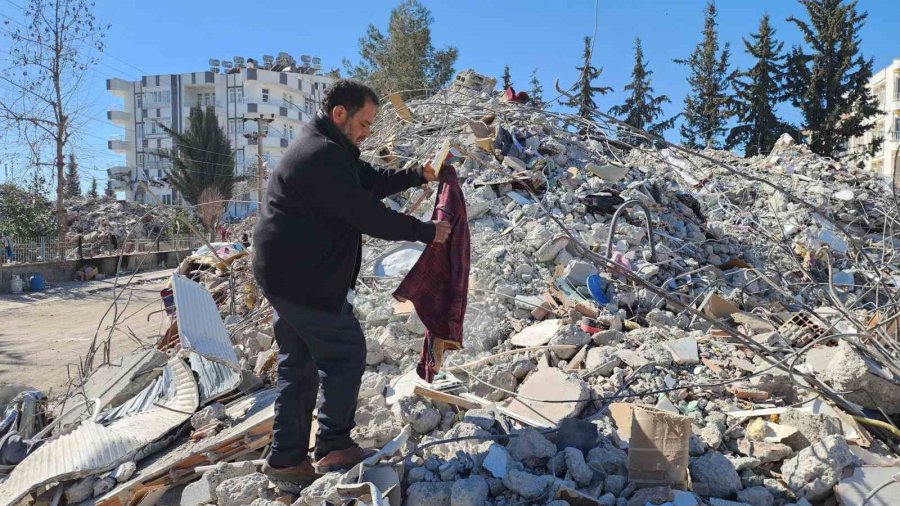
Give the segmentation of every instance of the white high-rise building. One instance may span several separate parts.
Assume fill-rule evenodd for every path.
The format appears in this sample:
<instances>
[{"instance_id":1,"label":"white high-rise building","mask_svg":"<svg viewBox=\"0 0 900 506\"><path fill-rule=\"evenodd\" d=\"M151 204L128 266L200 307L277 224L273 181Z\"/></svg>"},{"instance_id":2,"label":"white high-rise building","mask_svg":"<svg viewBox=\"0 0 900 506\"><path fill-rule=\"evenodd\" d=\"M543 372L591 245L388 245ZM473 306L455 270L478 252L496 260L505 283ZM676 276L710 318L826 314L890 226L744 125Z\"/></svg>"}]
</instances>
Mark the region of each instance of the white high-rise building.
<instances>
[{"instance_id":1,"label":"white high-rise building","mask_svg":"<svg viewBox=\"0 0 900 506\"><path fill-rule=\"evenodd\" d=\"M123 107L108 111L107 119L124 128L124 133L108 140L108 149L125 155L125 161L107 169L111 186L121 200L152 204L156 200L146 194L142 182L166 205L181 203L179 193L166 182L167 169L171 167L171 161L159 156L159 151L174 147L171 138L159 125L164 125L178 132L187 130L191 107L214 107L220 125L226 132L234 150L235 176L248 176L247 182L237 186L234 200L255 202L230 205L227 211L231 216L242 216L256 209L257 118L262 117L273 121L264 121L263 155L269 170L273 169L303 123L310 120L320 106L326 87L335 79L321 74L320 59L303 55L299 63L286 53L280 53L277 58L265 55L262 62L236 57L231 61L210 60L209 70L188 73L145 76L138 82L114 78L107 80L107 91L123 99Z\"/></svg>"},{"instance_id":2,"label":"white high-rise building","mask_svg":"<svg viewBox=\"0 0 900 506\"><path fill-rule=\"evenodd\" d=\"M850 153L864 153L876 138L881 140L874 155L865 157L865 166L876 175L890 180L894 172L895 166L898 162L897 155L900 148L900 58L895 58L891 65L875 73L869 82L868 87L875 99L880 112L866 122L869 126L869 130L862 136L851 139L848 146ZM897 166L897 178L900 179L900 166Z\"/></svg>"}]
</instances>

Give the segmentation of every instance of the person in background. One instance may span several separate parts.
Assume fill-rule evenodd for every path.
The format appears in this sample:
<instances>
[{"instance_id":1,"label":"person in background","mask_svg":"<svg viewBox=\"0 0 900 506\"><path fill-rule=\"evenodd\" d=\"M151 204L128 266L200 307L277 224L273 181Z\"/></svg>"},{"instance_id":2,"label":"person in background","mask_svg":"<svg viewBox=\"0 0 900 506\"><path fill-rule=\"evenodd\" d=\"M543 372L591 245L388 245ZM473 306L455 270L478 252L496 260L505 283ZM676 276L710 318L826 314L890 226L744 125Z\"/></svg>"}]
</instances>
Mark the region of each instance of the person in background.
<instances>
[{"instance_id":1,"label":"person in background","mask_svg":"<svg viewBox=\"0 0 900 506\"><path fill-rule=\"evenodd\" d=\"M11 237L4 232L0 232L0 246L2 246L4 253L5 259L7 263L12 262L14 257L12 247L13 249L13 243Z\"/></svg>"},{"instance_id":2,"label":"person in background","mask_svg":"<svg viewBox=\"0 0 900 506\"><path fill-rule=\"evenodd\" d=\"M244 233L242 236L241 241L242 245L246 248L250 248L250 242L248 233Z\"/></svg>"}]
</instances>

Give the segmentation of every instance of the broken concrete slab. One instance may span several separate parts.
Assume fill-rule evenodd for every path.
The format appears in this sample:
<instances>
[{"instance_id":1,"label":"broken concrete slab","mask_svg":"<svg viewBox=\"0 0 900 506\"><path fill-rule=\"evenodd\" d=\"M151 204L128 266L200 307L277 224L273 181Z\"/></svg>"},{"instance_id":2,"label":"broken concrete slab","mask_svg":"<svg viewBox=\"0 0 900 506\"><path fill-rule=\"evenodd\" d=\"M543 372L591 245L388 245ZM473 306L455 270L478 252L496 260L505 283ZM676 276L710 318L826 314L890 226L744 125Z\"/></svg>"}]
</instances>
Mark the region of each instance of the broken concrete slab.
<instances>
[{"instance_id":1,"label":"broken concrete slab","mask_svg":"<svg viewBox=\"0 0 900 506\"><path fill-rule=\"evenodd\" d=\"M697 339L693 337L688 337L680 339L665 342L665 345L669 350L675 363L681 365L692 365L700 363L699 354L697 344Z\"/></svg>"},{"instance_id":2,"label":"broken concrete slab","mask_svg":"<svg viewBox=\"0 0 900 506\"><path fill-rule=\"evenodd\" d=\"M530 326L513 335L509 340L510 344L521 347L530 347L546 345L562 326L562 320L550 319Z\"/></svg>"},{"instance_id":3,"label":"broken concrete slab","mask_svg":"<svg viewBox=\"0 0 900 506\"><path fill-rule=\"evenodd\" d=\"M852 475L842 479L834 488L834 493L839 504L846 506L894 506L900 496L900 481L896 477L900 470L900 466L862 466L854 469ZM876 490L877 486L882 488Z\"/></svg>"},{"instance_id":4,"label":"broken concrete slab","mask_svg":"<svg viewBox=\"0 0 900 506\"><path fill-rule=\"evenodd\" d=\"M274 494L269 488L269 480L264 474L256 472L245 476L240 476L228 479L219 484L216 488L216 494L219 506L243 506L248 504L258 498L268 499L269 500L274 499Z\"/></svg>"},{"instance_id":5,"label":"broken concrete slab","mask_svg":"<svg viewBox=\"0 0 900 506\"><path fill-rule=\"evenodd\" d=\"M836 348L823 348L814 351L821 351L828 360L827 364L821 365L823 361L816 361L817 353L812 353L807 360L817 374L839 391L846 391L845 398L870 409L882 409L889 414L900 414L900 386L888 378L892 377L891 373L860 353L844 340L840 340Z\"/></svg>"},{"instance_id":6,"label":"broken concrete slab","mask_svg":"<svg viewBox=\"0 0 900 506\"><path fill-rule=\"evenodd\" d=\"M813 441L818 441L830 435L844 434L839 420L823 413L811 413L793 408L787 408L779 415L779 423L796 429L796 433L785 438L782 442L790 446L795 450L801 450L811 445Z\"/></svg>"},{"instance_id":7,"label":"broken concrete slab","mask_svg":"<svg viewBox=\"0 0 900 506\"><path fill-rule=\"evenodd\" d=\"M590 397L590 390L585 382L577 378L570 377L557 368L540 368L529 376L520 386L518 391L520 397L513 398L508 406L509 410L519 415L544 422L551 426L555 426L564 418L578 415L582 410ZM528 400L529 399L571 399L573 402L556 403Z\"/></svg>"},{"instance_id":8,"label":"broken concrete slab","mask_svg":"<svg viewBox=\"0 0 900 506\"><path fill-rule=\"evenodd\" d=\"M214 469L204 472L200 479L188 484L182 492L180 506L199 506L211 503L215 503L219 500L216 491L217 487L224 481L234 478L249 475L254 473L256 469L252 462L245 461L234 464L220 463Z\"/></svg>"},{"instance_id":9,"label":"broken concrete slab","mask_svg":"<svg viewBox=\"0 0 900 506\"><path fill-rule=\"evenodd\" d=\"M833 435L816 442L811 446L799 452L792 458L784 462L782 466L782 475L784 480L793 491L802 497L814 501L822 500L830 494L832 488L840 479L843 471L846 467L855 465L858 461L857 457L852 453L843 436Z\"/></svg>"}]
</instances>

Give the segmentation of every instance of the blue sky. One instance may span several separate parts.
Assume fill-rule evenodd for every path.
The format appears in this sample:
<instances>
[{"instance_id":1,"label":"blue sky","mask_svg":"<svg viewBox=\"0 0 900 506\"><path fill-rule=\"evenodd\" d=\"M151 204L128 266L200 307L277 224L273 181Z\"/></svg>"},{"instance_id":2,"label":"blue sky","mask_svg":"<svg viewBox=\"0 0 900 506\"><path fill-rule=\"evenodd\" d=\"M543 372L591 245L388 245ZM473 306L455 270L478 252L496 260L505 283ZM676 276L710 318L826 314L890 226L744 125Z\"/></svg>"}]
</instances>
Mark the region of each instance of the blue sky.
<instances>
[{"instance_id":1,"label":"blue sky","mask_svg":"<svg viewBox=\"0 0 900 506\"><path fill-rule=\"evenodd\" d=\"M205 70L208 58L256 57L285 51L294 55L309 54L321 57L324 68L341 67L342 58L357 59L358 40L371 22L384 29L394 2L354 0L308 1L269 0L252 2L235 0L201 1L157 0L149 3L130 0L97 0L96 13L99 20L111 24L100 64L86 76L84 98L92 105L87 129L75 145L87 185L92 175L105 180L105 168L121 158L106 150L106 138L122 131L105 121L105 110L117 100L105 92L105 79L114 76L137 80L140 76ZM500 76L504 64L510 65L514 84L525 89L532 69L536 67L547 98L553 97L553 80L558 78L565 88L577 79L584 37L594 32L595 4L593 0L444 1L422 0L435 17L431 36L436 47L453 45L460 49L456 69L475 68L478 72ZM612 86L616 92L598 99L601 110L621 102L633 64L633 37L640 36L653 74L655 91L673 99L665 112L670 115L680 112L687 89L684 68L671 60L686 57L701 38L705 0L636 0L622 1L600 0L593 63L604 70L597 84ZM761 14L769 12L778 37L789 46L801 42L796 28L784 20L791 15L806 19L801 4L790 0L718 0L720 40L732 44L732 66L745 67L750 63L740 38L756 30ZM896 28L898 9L896 0L863 0L859 6L870 14L863 32L863 54L874 59L875 71L887 65L900 54ZM0 0L0 14L21 20L21 12L14 4L23 5L26 0ZM796 112L785 106L783 113L788 120L799 121ZM681 140L675 130L667 132L669 140ZM8 39L1 38L0 51L7 50Z\"/></svg>"}]
</instances>

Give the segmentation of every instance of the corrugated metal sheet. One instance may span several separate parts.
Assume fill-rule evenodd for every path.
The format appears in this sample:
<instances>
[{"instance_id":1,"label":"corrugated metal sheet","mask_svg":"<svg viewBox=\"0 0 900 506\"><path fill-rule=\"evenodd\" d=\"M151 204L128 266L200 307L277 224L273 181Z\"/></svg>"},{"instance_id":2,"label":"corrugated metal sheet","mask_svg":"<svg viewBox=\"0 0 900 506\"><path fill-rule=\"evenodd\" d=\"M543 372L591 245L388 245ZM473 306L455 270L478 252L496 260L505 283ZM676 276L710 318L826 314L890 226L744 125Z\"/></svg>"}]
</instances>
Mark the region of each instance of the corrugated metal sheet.
<instances>
[{"instance_id":1,"label":"corrugated metal sheet","mask_svg":"<svg viewBox=\"0 0 900 506\"><path fill-rule=\"evenodd\" d=\"M216 305L210 293L201 285L175 273L172 278L180 341L183 349L194 351L207 359L228 365L238 370L238 359Z\"/></svg>"},{"instance_id":2,"label":"corrugated metal sheet","mask_svg":"<svg viewBox=\"0 0 900 506\"><path fill-rule=\"evenodd\" d=\"M205 404L235 389L241 383L241 375L232 368L217 362L210 361L205 359L196 353L190 353L190 365L192 370L197 374L200 393L201 403Z\"/></svg>"},{"instance_id":3,"label":"corrugated metal sheet","mask_svg":"<svg viewBox=\"0 0 900 506\"><path fill-rule=\"evenodd\" d=\"M192 372L182 360L176 358L169 361L166 367L173 378L174 391L157 406L144 412L125 416L106 426L88 420L70 433L47 442L28 457L14 469L7 480L0 485L0 504L13 504L37 487L53 482L78 478L109 470L130 459L138 450L159 438L190 418L199 405L199 391Z\"/></svg>"},{"instance_id":4,"label":"corrugated metal sheet","mask_svg":"<svg viewBox=\"0 0 900 506\"><path fill-rule=\"evenodd\" d=\"M163 374L131 399L119 406L107 411L95 420L99 423L104 424L120 418L126 415L144 412L151 408L164 397L171 397L175 387L174 379L170 368L167 367L163 369Z\"/></svg>"}]
</instances>

